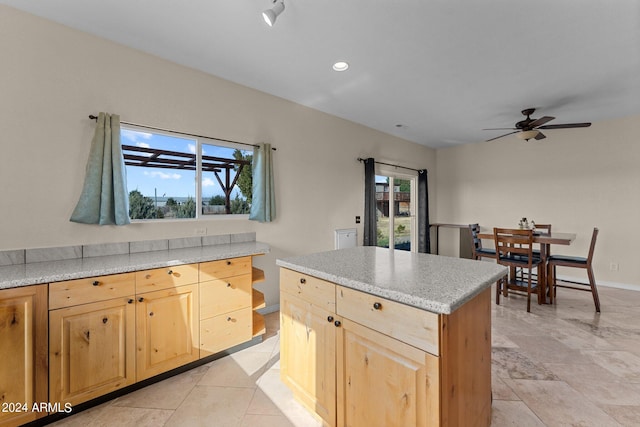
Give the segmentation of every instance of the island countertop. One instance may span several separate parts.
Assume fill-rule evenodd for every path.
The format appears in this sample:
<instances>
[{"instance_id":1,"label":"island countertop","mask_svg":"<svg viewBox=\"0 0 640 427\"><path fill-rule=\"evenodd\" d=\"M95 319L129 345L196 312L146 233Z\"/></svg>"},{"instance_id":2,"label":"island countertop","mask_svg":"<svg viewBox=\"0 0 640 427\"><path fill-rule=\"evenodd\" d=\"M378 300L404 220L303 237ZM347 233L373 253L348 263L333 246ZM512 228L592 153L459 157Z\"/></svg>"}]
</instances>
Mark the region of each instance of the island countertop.
<instances>
[{"instance_id":1,"label":"island countertop","mask_svg":"<svg viewBox=\"0 0 640 427\"><path fill-rule=\"evenodd\" d=\"M376 247L359 247L336 250L280 259L275 262L278 266L323 279L350 288L440 314L450 314L494 283L508 272L506 267L493 263L428 254L417 253Z\"/></svg>"},{"instance_id":2,"label":"island countertop","mask_svg":"<svg viewBox=\"0 0 640 427\"><path fill-rule=\"evenodd\" d=\"M211 261L222 259L264 254L268 253L270 249L268 245L264 243L252 241L248 242L223 244L135 253L130 254L101 256L63 260L38 262L0 267L0 289L5 289L38 284L112 274L116 274L162 267Z\"/></svg>"}]
</instances>

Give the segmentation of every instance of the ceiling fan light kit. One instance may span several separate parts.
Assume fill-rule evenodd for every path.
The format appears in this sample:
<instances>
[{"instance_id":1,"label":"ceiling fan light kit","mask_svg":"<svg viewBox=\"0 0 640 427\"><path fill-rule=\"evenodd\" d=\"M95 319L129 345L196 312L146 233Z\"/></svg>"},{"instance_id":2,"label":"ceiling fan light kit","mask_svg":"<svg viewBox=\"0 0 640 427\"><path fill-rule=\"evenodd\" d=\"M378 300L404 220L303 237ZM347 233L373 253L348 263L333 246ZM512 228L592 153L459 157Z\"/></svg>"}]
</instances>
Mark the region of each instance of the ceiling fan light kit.
<instances>
[{"instance_id":1,"label":"ceiling fan light kit","mask_svg":"<svg viewBox=\"0 0 640 427\"><path fill-rule=\"evenodd\" d=\"M285 9L284 0L273 0L274 6L270 9L268 9L262 12L262 16L266 24L270 27L274 25L277 18Z\"/></svg>"},{"instance_id":2,"label":"ceiling fan light kit","mask_svg":"<svg viewBox=\"0 0 640 427\"><path fill-rule=\"evenodd\" d=\"M530 130L526 131L523 131L515 135L519 138L523 140L528 141L533 138L537 137L540 133L539 131L535 130Z\"/></svg>"},{"instance_id":3,"label":"ceiling fan light kit","mask_svg":"<svg viewBox=\"0 0 640 427\"><path fill-rule=\"evenodd\" d=\"M535 108L530 108L520 111L527 118L516 123L514 128L503 128L483 129L486 130L513 130L510 132L487 140L487 142L509 135L516 134L516 137L522 140L528 141L531 139L541 140L547 137L538 129L560 129L571 128L588 127L592 124L588 122L580 123L574 123L550 125L544 125L548 122L555 119L555 117L545 116L538 119L533 119L529 116L535 112Z\"/></svg>"}]
</instances>

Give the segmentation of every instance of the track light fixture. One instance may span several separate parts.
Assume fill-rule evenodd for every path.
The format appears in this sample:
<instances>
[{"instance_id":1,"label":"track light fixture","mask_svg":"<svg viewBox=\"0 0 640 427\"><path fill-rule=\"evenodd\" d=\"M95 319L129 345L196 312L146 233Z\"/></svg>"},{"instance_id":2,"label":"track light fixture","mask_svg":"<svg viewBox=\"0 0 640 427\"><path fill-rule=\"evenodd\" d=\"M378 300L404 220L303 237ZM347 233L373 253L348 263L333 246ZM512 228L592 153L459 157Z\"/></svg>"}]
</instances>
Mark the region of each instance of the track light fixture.
<instances>
[{"instance_id":1,"label":"track light fixture","mask_svg":"<svg viewBox=\"0 0 640 427\"><path fill-rule=\"evenodd\" d=\"M267 25L271 27L273 26L275 22L277 17L283 12L285 8L283 0L273 0L274 6L270 9L268 9L262 12L263 18Z\"/></svg>"}]
</instances>

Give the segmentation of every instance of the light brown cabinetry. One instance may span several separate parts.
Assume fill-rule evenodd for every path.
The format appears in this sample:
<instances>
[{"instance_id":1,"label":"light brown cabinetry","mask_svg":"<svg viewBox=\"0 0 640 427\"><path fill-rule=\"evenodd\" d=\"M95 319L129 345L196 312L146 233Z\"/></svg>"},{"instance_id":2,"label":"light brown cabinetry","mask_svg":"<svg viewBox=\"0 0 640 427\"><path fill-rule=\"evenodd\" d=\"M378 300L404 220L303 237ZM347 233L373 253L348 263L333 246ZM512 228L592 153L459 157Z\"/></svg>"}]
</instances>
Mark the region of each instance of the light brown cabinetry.
<instances>
[{"instance_id":1,"label":"light brown cabinetry","mask_svg":"<svg viewBox=\"0 0 640 427\"><path fill-rule=\"evenodd\" d=\"M0 360L10 362L0 364L0 395L6 401L47 402L76 405L179 367L245 342L264 332L264 320L256 310L264 307L264 295L252 286L264 278L264 272L252 266L252 256L189 264L59 282L43 285L0 291ZM34 417L16 417L16 425L30 420ZM4 426L7 415L0 413L0 424ZM21 379L15 381L17 371Z\"/></svg>"},{"instance_id":2,"label":"light brown cabinetry","mask_svg":"<svg viewBox=\"0 0 640 427\"><path fill-rule=\"evenodd\" d=\"M199 359L198 337L198 264L189 264L180 266L67 281L50 284L49 292L51 303L49 317L50 328L49 343L49 397L51 402L78 404Z\"/></svg>"},{"instance_id":3,"label":"light brown cabinetry","mask_svg":"<svg viewBox=\"0 0 640 427\"><path fill-rule=\"evenodd\" d=\"M44 412L32 412L33 403L47 402L47 284L12 289L0 290L0 403L5 410L0 412L0 426L17 426L48 414Z\"/></svg>"},{"instance_id":4,"label":"light brown cabinetry","mask_svg":"<svg viewBox=\"0 0 640 427\"><path fill-rule=\"evenodd\" d=\"M251 340L254 335L255 318L259 324L262 317L253 309L260 308L260 298L264 305L264 299L261 293L252 287L256 280L260 276L261 270L252 267L252 257L243 257L200 263L200 357L205 357L245 342Z\"/></svg>"},{"instance_id":5,"label":"light brown cabinetry","mask_svg":"<svg viewBox=\"0 0 640 427\"><path fill-rule=\"evenodd\" d=\"M438 425L438 388L439 376L438 357L347 319L343 319L341 325L337 330L337 426L429 426Z\"/></svg>"},{"instance_id":6,"label":"light brown cabinetry","mask_svg":"<svg viewBox=\"0 0 640 427\"><path fill-rule=\"evenodd\" d=\"M198 320L198 284L194 283L136 295L136 347L137 351L136 362L136 380L140 381L170 370L199 359L198 338L199 333Z\"/></svg>"},{"instance_id":7,"label":"light brown cabinetry","mask_svg":"<svg viewBox=\"0 0 640 427\"><path fill-rule=\"evenodd\" d=\"M318 415L330 425L335 425L336 413L336 340L337 328L333 322L341 322L336 317L335 313L312 303L304 299L282 291L280 306L281 336L280 365L281 379L293 392L300 401Z\"/></svg>"},{"instance_id":8,"label":"light brown cabinetry","mask_svg":"<svg viewBox=\"0 0 640 427\"><path fill-rule=\"evenodd\" d=\"M199 290L198 286L199 274L199 264L186 264L135 272L136 302L136 380L140 381L197 360L199 356L198 341L199 343Z\"/></svg>"},{"instance_id":9,"label":"light brown cabinetry","mask_svg":"<svg viewBox=\"0 0 640 427\"><path fill-rule=\"evenodd\" d=\"M491 389L490 356L491 345L490 322L490 289L486 290L450 315L436 314L341 286L283 268L281 272L281 377L303 404L322 418L326 425L343 427L404 425L409 426L454 426L465 425L486 426L490 424ZM336 378L333 387L330 378Z\"/></svg>"},{"instance_id":10,"label":"light brown cabinetry","mask_svg":"<svg viewBox=\"0 0 640 427\"><path fill-rule=\"evenodd\" d=\"M134 383L135 377L135 325L135 277L133 273L129 273L53 283L49 286L50 307L49 316L49 401L75 405Z\"/></svg>"}]
</instances>

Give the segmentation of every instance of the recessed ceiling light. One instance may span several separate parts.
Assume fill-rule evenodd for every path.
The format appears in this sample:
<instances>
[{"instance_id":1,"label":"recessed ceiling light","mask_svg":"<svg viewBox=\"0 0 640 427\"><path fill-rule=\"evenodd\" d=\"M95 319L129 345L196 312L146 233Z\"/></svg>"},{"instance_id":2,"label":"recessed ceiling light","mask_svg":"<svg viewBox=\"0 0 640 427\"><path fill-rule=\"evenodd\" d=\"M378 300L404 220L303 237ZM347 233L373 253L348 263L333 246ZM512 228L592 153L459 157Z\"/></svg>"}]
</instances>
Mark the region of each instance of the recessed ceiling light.
<instances>
[{"instance_id":1,"label":"recessed ceiling light","mask_svg":"<svg viewBox=\"0 0 640 427\"><path fill-rule=\"evenodd\" d=\"M339 61L333 64L333 69L336 71L344 71L348 69L349 68L349 64L347 62L341 61Z\"/></svg>"}]
</instances>

